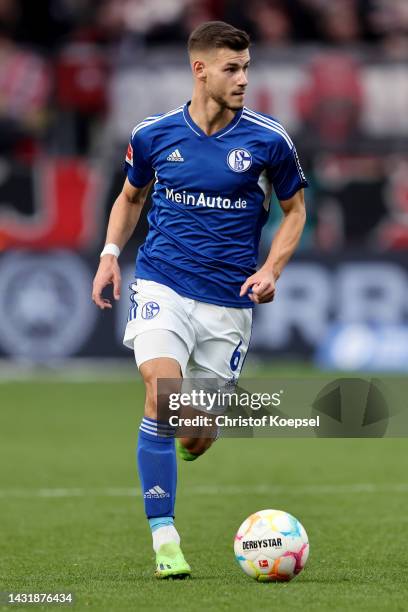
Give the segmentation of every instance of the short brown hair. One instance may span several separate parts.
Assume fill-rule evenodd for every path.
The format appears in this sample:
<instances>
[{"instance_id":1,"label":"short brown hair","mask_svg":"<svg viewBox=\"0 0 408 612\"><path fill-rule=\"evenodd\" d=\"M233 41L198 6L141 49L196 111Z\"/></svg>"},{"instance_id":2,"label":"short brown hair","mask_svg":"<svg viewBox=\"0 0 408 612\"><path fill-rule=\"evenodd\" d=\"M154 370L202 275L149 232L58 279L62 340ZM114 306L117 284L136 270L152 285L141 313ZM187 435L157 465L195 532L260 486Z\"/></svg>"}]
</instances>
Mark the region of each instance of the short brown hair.
<instances>
[{"instance_id":1,"label":"short brown hair","mask_svg":"<svg viewBox=\"0 0 408 612\"><path fill-rule=\"evenodd\" d=\"M197 51L202 51L220 48L228 48L237 51L242 51L246 49L250 46L250 36L244 31L238 29L231 25L221 21L210 21L200 24L190 35L188 41L188 52Z\"/></svg>"}]
</instances>

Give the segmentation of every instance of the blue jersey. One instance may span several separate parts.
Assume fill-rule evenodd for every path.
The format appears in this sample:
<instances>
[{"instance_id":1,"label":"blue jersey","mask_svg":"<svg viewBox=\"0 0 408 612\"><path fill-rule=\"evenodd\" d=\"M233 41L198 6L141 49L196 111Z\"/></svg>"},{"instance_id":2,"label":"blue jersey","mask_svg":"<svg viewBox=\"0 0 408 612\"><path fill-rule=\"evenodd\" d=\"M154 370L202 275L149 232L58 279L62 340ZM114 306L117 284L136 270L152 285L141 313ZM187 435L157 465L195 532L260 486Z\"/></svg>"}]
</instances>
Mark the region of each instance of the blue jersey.
<instances>
[{"instance_id":1,"label":"blue jersey","mask_svg":"<svg viewBox=\"0 0 408 612\"><path fill-rule=\"evenodd\" d=\"M230 123L220 131L208 136L191 119L188 104L162 115L149 117L134 128L126 157L126 169L129 182L136 187L142 187L155 178L151 209L148 216L149 230L144 244L140 247L136 262L136 277L165 284L181 295L201 301L228 307L252 307L253 303L247 296L239 297L241 284L256 271L259 242L262 228L268 217L272 186L279 200L287 200L307 184L292 141L280 123L271 117L245 108L238 111Z\"/></svg>"}]
</instances>

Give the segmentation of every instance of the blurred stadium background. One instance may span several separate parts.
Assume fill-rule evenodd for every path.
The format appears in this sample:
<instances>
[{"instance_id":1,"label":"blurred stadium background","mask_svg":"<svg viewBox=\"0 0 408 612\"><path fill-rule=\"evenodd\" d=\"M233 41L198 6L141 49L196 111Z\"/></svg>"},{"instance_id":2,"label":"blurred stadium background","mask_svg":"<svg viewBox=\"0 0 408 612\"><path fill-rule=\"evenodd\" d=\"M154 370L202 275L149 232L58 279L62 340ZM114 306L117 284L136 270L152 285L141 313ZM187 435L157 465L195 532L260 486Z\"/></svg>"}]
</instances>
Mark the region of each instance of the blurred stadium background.
<instances>
[{"instance_id":1,"label":"blurred stadium background","mask_svg":"<svg viewBox=\"0 0 408 612\"><path fill-rule=\"evenodd\" d=\"M288 588L273 588L273 604L281 610L393 611L406 609L406 550L392 534L406 524L406 440L294 439L220 440L208 454L190 466L181 462L177 521L187 554L199 579L191 582L187 599L183 584L156 585L151 578L153 560L134 466L134 445L143 405L143 389L130 352L121 346L128 306L126 286L133 276L135 251L146 233L146 214L122 256L123 296L112 312L99 312L89 298L111 205L123 182L123 161L131 128L147 115L168 111L189 99L191 83L185 45L189 31L204 20L223 19L249 31L254 40L247 105L280 118L294 139L311 186L307 193L308 223L299 250L279 281L275 303L257 308L251 351L245 367L251 376L319 375L316 370L400 372L408 369L408 0L0 0L0 506L1 531L0 590L72 591L78 596L78 609L116 610L139 609L235 610L271 607L271 591L243 577L232 556L231 537L244 518L258 508L273 507L289 510L305 524L313 547L308 569ZM280 215L275 201L262 241L261 258L265 256Z\"/></svg>"},{"instance_id":2,"label":"blurred stadium background","mask_svg":"<svg viewBox=\"0 0 408 612\"><path fill-rule=\"evenodd\" d=\"M67 359L115 359L129 364L130 355L121 343L128 305L126 286L133 276L135 251L146 233L145 215L121 259L124 281L123 297L112 313L99 313L89 299L91 283L103 242L108 213L123 180L123 158L131 128L147 115L163 112L188 100L192 83L184 44L190 30L204 20L223 19L250 31L254 44L247 105L279 117L295 140L311 186L307 193L308 223L299 251L279 282L276 302L256 310L251 359L300 360L330 369L402 370L408 367L407 293L408 235L408 10L407 0L258 0L254 2L235 0L0 0L0 356L6 378L30 365L67 365ZM268 248L280 214L276 202L262 240L261 259Z\"/></svg>"}]
</instances>

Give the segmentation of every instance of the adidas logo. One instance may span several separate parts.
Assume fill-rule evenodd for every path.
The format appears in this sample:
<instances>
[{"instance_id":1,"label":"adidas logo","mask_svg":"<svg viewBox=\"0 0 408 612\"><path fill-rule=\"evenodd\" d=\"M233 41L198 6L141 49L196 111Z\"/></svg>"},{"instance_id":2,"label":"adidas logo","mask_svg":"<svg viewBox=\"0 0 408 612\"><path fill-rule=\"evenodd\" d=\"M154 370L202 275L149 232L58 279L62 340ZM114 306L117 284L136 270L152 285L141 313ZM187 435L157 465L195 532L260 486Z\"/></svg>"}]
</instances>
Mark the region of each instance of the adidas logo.
<instances>
[{"instance_id":1,"label":"adidas logo","mask_svg":"<svg viewBox=\"0 0 408 612\"><path fill-rule=\"evenodd\" d=\"M144 493L144 498L150 499L153 498L160 499L168 497L170 497L169 493L164 491L159 485L155 486Z\"/></svg>"},{"instance_id":2,"label":"adidas logo","mask_svg":"<svg viewBox=\"0 0 408 612\"><path fill-rule=\"evenodd\" d=\"M167 161L176 162L184 162L184 158L181 155L179 150L177 149L176 149L167 157Z\"/></svg>"}]
</instances>

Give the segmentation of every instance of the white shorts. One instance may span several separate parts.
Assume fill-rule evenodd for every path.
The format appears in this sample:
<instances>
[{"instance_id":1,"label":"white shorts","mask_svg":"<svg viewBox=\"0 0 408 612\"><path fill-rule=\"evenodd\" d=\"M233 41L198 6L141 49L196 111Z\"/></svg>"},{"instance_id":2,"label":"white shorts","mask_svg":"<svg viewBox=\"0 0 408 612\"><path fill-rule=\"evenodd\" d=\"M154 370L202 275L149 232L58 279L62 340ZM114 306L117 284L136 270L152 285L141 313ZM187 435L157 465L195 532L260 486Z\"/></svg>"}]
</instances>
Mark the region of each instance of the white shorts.
<instances>
[{"instance_id":1,"label":"white shorts","mask_svg":"<svg viewBox=\"0 0 408 612\"><path fill-rule=\"evenodd\" d=\"M134 350L138 367L147 360L162 357L168 357L177 360L180 365L183 376L189 378L216 377L223 380L238 380L249 345L252 325L252 308L233 308L209 304L181 296L169 287L152 281L138 279L131 287L132 293L130 297L131 303L124 339L125 346Z\"/></svg>"}]
</instances>

